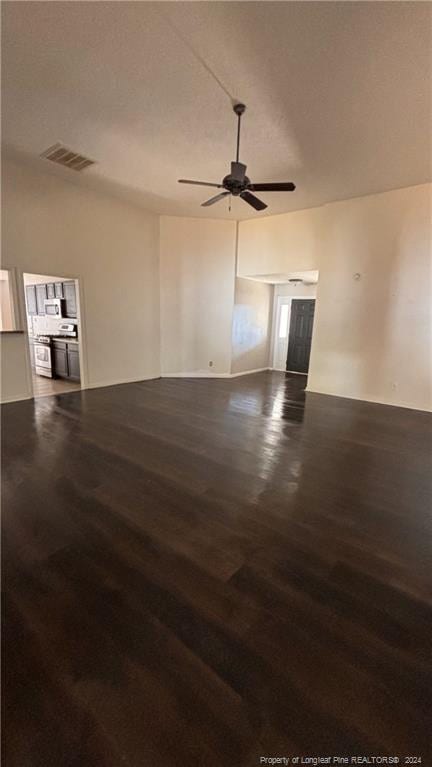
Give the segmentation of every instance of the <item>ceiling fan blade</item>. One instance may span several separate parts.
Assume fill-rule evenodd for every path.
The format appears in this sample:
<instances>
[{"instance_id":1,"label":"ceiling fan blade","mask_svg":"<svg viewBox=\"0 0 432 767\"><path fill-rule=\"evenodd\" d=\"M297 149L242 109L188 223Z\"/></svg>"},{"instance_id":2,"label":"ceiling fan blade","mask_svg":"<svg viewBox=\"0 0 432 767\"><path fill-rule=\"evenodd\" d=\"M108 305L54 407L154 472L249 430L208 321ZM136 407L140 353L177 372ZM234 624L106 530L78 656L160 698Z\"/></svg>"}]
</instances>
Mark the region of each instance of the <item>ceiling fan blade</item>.
<instances>
[{"instance_id":1,"label":"ceiling fan blade","mask_svg":"<svg viewBox=\"0 0 432 767\"><path fill-rule=\"evenodd\" d=\"M258 211L263 210L268 207L267 205L249 192L245 191L239 196Z\"/></svg>"},{"instance_id":2,"label":"ceiling fan blade","mask_svg":"<svg viewBox=\"0 0 432 767\"><path fill-rule=\"evenodd\" d=\"M201 204L202 207L207 207L219 201L224 198L230 194L230 192L226 191L225 191L213 197Z\"/></svg>"},{"instance_id":3,"label":"ceiling fan blade","mask_svg":"<svg viewBox=\"0 0 432 767\"><path fill-rule=\"evenodd\" d=\"M242 163L233 161L231 164L231 175L237 182L243 183L245 178L247 166Z\"/></svg>"},{"instance_id":4,"label":"ceiling fan blade","mask_svg":"<svg viewBox=\"0 0 432 767\"><path fill-rule=\"evenodd\" d=\"M179 178L178 183L190 184L204 186L219 188L223 188L223 184L216 184L214 183L197 181L184 179L180 179Z\"/></svg>"},{"instance_id":5,"label":"ceiling fan blade","mask_svg":"<svg viewBox=\"0 0 432 767\"><path fill-rule=\"evenodd\" d=\"M284 192L294 191L296 188L295 184L291 182L278 182L274 183L250 183L247 188L253 191L266 191L264 192L277 191Z\"/></svg>"}]
</instances>

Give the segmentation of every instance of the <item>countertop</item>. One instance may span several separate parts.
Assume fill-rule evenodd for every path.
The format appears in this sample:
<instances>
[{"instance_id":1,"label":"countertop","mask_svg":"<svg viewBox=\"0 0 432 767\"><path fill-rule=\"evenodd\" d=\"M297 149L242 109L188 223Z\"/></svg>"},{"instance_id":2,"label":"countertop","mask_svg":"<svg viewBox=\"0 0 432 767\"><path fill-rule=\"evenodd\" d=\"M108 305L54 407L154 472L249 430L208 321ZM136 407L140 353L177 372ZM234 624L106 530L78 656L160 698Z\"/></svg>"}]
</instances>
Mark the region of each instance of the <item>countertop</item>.
<instances>
[{"instance_id":1,"label":"countertop","mask_svg":"<svg viewBox=\"0 0 432 767\"><path fill-rule=\"evenodd\" d=\"M70 344L74 344L78 345L79 343L78 339L76 338L70 337L56 336L52 336L51 339L53 340L57 340L62 342L66 342ZM36 339L36 337L29 335L29 340L31 343L35 343Z\"/></svg>"},{"instance_id":2,"label":"countertop","mask_svg":"<svg viewBox=\"0 0 432 767\"><path fill-rule=\"evenodd\" d=\"M56 341L66 342L70 344L74 344L78 345L79 342L77 338L67 337L58 336L54 336L53 338L52 336L52 340L58 340Z\"/></svg>"}]
</instances>

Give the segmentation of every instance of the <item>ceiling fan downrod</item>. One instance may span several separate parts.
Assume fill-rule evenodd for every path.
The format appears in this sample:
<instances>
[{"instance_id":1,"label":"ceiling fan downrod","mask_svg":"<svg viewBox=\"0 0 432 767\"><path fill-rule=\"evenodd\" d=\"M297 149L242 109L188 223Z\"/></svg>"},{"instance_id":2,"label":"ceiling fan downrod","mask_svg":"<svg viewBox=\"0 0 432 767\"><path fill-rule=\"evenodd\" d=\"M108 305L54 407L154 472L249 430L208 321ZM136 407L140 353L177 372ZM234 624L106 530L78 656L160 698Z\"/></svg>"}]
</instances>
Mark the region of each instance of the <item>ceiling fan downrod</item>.
<instances>
[{"instance_id":1,"label":"ceiling fan downrod","mask_svg":"<svg viewBox=\"0 0 432 767\"><path fill-rule=\"evenodd\" d=\"M246 110L246 106L242 103L238 103L233 106L233 110L238 117L237 141L236 162L239 162L240 134L241 128L241 117Z\"/></svg>"}]
</instances>

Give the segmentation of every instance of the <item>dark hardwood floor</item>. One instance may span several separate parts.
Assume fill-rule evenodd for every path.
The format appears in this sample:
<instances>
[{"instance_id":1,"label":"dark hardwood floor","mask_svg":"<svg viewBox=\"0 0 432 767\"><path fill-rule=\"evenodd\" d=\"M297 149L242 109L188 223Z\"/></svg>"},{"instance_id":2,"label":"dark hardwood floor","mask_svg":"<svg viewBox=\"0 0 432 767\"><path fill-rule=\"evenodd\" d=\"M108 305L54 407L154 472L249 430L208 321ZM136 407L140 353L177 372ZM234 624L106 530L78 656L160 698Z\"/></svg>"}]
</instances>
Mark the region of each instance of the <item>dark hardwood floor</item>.
<instances>
[{"instance_id":1,"label":"dark hardwood floor","mask_svg":"<svg viewBox=\"0 0 432 767\"><path fill-rule=\"evenodd\" d=\"M431 416L424 413L311 394L304 395L305 377L263 373L230 380L160 380L60 395L3 406L3 738L5 767L162 767L259 765L261 756L391 755L423 757L423 767L431 762L431 530Z\"/></svg>"}]
</instances>

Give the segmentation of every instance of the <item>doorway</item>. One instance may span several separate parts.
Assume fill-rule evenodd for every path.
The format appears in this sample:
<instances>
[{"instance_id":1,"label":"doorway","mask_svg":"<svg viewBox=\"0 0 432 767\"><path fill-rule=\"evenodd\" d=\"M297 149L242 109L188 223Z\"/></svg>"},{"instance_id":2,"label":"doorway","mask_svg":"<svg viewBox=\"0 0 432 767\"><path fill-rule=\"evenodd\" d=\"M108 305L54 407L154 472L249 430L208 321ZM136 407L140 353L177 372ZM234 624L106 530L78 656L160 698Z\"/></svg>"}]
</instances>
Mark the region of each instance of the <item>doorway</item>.
<instances>
[{"instance_id":1,"label":"doorway","mask_svg":"<svg viewBox=\"0 0 432 767\"><path fill-rule=\"evenodd\" d=\"M273 336L272 369L304 375L308 373L316 295L316 285L302 286L276 285L273 320Z\"/></svg>"},{"instance_id":2,"label":"doorway","mask_svg":"<svg viewBox=\"0 0 432 767\"><path fill-rule=\"evenodd\" d=\"M81 389L82 368L81 361L81 346L82 340L80 314L78 280L59 276L31 274L25 273L23 277L29 354L31 366L33 397L39 397L76 391Z\"/></svg>"},{"instance_id":3,"label":"doorway","mask_svg":"<svg viewBox=\"0 0 432 767\"><path fill-rule=\"evenodd\" d=\"M286 368L287 372L307 374L309 369L309 364L315 307L315 299L292 299L291 306L291 311L288 341L288 349L286 363Z\"/></svg>"}]
</instances>

